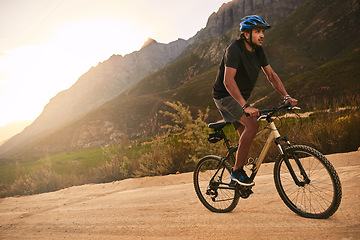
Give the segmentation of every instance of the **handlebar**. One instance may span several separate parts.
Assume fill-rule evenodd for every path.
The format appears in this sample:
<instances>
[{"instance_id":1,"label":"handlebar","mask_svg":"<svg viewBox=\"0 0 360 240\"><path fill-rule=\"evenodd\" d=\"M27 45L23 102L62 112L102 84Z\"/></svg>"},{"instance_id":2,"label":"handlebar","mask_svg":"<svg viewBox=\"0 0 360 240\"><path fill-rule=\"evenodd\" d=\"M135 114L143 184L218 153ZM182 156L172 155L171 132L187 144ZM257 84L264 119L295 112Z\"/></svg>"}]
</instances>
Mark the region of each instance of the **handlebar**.
<instances>
[{"instance_id":1,"label":"handlebar","mask_svg":"<svg viewBox=\"0 0 360 240\"><path fill-rule=\"evenodd\" d=\"M266 119L269 121L272 116L277 112L282 109L286 109L287 111L294 110L299 110L302 108L294 106L293 106L289 103L282 105L281 106L270 109L259 110L259 115L260 115L257 120Z\"/></svg>"},{"instance_id":2,"label":"handlebar","mask_svg":"<svg viewBox=\"0 0 360 240\"><path fill-rule=\"evenodd\" d=\"M293 106L289 103L282 105L281 106L270 109L259 110L259 116L257 120L265 119L270 120L271 117L277 112L282 109L286 109L287 111L294 110L300 110L301 108L294 106ZM251 115L245 112L245 116L249 117Z\"/></svg>"}]
</instances>

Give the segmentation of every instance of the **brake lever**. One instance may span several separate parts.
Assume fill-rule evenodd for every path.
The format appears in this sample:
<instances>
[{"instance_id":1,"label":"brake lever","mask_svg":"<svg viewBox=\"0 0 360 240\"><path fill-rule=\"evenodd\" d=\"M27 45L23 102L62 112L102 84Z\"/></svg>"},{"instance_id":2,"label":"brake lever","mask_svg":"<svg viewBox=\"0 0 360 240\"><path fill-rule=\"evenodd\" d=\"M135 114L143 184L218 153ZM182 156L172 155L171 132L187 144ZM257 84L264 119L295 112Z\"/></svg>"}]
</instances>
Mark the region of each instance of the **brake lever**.
<instances>
[{"instance_id":1,"label":"brake lever","mask_svg":"<svg viewBox=\"0 0 360 240\"><path fill-rule=\"evenodd\" d=\"M302 108L295 106L292 106L288 107L288 110L299 110Z\"/></svg>"}]
</instances>

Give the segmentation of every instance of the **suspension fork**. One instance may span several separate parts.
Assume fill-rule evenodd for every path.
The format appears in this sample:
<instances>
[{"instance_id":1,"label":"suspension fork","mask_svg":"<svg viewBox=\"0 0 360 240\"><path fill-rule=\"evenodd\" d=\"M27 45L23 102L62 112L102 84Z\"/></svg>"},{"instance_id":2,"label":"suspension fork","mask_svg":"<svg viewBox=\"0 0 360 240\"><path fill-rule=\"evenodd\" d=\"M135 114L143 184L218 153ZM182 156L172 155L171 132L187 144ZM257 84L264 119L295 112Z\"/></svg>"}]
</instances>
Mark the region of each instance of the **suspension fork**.
<instances>
[{"instance_id":1,"label":"suspension fork","mask_svg":"<svg viewBox=\"0 0 360 240\"><path fill-rule=\"evenodd\" d=\"M298 156L295 154L293 154L293 158L300 172L304 179L304 181L299 181L299 180L294 171L293 167L290 162L288 156L288 154L285 149L286 147L290 147L291 145L288 138L287 137L281 138L283 137L277 137L275 141L276 145L279 147L281 154L288 169L296 185L299 186L304 187L305 185L310 183L310 180L307 175L300 161ZM280 143L283 142L283 144Z\"/></svg>"}]
</instances>

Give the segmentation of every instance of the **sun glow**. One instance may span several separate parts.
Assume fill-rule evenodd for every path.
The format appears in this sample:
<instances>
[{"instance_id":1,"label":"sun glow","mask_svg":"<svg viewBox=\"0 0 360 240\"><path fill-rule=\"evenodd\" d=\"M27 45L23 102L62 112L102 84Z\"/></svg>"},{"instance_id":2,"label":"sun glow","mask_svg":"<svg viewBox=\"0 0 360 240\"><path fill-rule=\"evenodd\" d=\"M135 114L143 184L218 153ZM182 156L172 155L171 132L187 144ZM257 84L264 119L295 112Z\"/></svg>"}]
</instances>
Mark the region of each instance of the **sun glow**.
<instances>
[{"instance_id":1,"label":"sun glow","mask_svg":"<svg viewBox=\"0 0 360 240\"><path fill-rule=\"evenodd\" d=\"M84 73L91 67L97 65L99 61L104 61L114 54L126 54L140 48L149 36L147 31L131 23L100 19L96 20L75 23L64 26L55 33L50 40L42 45L34 46L26 46L9 51L4 55L0 55L0 111L7 114L1 114L0 127L13 119L34 119L40 114L43 108L51 98L55 96L59 91L69 88Z\"/></svg>"},{"instance_id":2,"label":"sun glow","mask_svg":"<svg viewBox=\"0 0 360 240\"><path fill-rule=\"evenodd\" d=\"M167 43L179 38L188 39L205 26L208 17L219 8L223 1L214 0L180 1L158 0L151 1L145 0L132 1L122 0L40 0L34 1L15 0L11 1L0 1L0 127L10 122L27 119L32 120L40 115L44 107L57 93L70 87L83 74L90 68L107 59L114 54L123 55L138 50L148 38L152 38L161 43Z\"/></svg>"}]
</instances>

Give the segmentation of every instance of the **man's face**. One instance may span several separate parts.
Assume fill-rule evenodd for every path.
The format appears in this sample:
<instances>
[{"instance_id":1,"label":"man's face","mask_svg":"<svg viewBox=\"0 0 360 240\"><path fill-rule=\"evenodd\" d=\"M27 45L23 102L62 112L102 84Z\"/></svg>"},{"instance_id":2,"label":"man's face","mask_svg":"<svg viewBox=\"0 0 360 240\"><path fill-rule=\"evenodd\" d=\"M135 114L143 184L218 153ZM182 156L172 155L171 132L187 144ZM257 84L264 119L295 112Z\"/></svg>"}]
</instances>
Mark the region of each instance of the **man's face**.
<instances>
[{"instance_id":1,"label":"man's face","mask_svg":"<svg viewBox=\"0 0 360 240\"><path fill-rule=\"evenodd\" d=\"M263 42L264 37L264 33L265 29L261 28L256 28L252 29L252 43L258 46L261 46ZM248 37L250 37L250 34L248 34Z\"/></svg>"}]
</instances>

